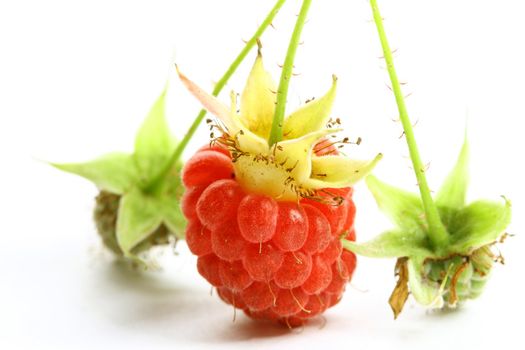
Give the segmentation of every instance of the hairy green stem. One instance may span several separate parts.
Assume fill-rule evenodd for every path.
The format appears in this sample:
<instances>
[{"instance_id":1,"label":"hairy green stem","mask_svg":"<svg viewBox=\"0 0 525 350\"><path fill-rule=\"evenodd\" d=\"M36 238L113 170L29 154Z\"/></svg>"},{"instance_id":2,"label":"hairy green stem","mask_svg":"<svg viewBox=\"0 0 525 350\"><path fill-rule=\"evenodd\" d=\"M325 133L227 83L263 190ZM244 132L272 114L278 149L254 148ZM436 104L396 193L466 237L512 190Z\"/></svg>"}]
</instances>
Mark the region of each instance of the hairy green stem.
<instances>
[{"instance_id":1,"label":"hairy green stem","mask_svg":"<svg viewBox=\"0 0 525 350\"><path fill-rule=\"evenodd\" d=\"M436 250L447 244L449 237L440 217L436 206L432 198L427 182L425 174L425 168L421 160L411 123L407 112L403 94L401 88L396 72L393 61L392 53L388 43L384 28L383 23L376 0L370 0L370 4L372 8L374 20L377 28L392 86L398 108L400 118L403 128L414 170L417 179L425 213L427 222L429 227L428 232L429 237Z\"/></svg>"},{"instance_id":2,"label":"hairy green stem","mask_svg":"<svg viewBox=\"0 0 525 350\"><path fill-rule=\"evenodd\" d=\"M251 38L246 43L244 47L240 52L224 74L215 85L211 95L217 96L221 91L240 64L245 58L250 51L257 43L259 39L267 28L272 22L275 17L286 0L278 0ZM202 109L192 123L187 132L164 167L150 182L146 187L146 191L153 191L157 190L162 181L172 169L180 158L183 152L207 113L206 109Z\"/></svg>"},{"instance_id":3,"label":"hairy green stem","mask_svg":"<svg viewBox=\"0 0 525 350\"><path fill-rule=\"evenodd\" d=\"M306 20L307 14L311 4L311 0L304 0L293 31L288 48L284 64L282 70L277 95L277 99L274 117L268 142L270 146L282 140L283 136L283 124L285 113L286 103L289 85L292 74L294 60L302 31Z\"/></svg>"}]
</instances>

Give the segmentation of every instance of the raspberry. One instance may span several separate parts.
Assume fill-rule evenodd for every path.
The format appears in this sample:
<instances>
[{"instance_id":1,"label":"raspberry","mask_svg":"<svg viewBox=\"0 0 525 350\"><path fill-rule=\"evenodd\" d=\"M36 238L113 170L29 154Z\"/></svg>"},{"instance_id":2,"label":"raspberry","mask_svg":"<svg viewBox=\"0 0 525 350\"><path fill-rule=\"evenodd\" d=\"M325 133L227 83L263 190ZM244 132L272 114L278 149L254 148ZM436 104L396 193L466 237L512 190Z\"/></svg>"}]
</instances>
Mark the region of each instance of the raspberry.
<instances>
[{"instance_id":1,"label":"raspberry","mask_svg":"<svg viewBox=\"0 0 525 350\"><path fill-rule=\"evenodd\" d=\"M245 309L244 311L246 315L254 319L259 320L279 321L280 317L277 313L276 313L270 308L267 309L258 311L256 310Z\"/></svg>"},{"instance_id":2,"label":"raspberry","mask_svg":"<svg viewBox=\"0 0 525 350\"><path fill-rule=\"evenodd\" d=\"M341 254L343 249L342 247L342 243L337 239L333 239L329 244L325 250L320 253L319 254L319 255L325 263L330 264L334 263L338 258Z\"/></svg>"},{"instance_id":3,"label":"raspberry","mask_svg":"<svg viewBox=\"0 0 525 350\"><path fill-rule=\"evenodd\" d=\"M202 193L207 186L207 185L203 186L197 186L187 189L183 195L181 201L181 208L184 215L189 220L197 218L196 204Z\"/></svg>"},{"instance_id":4,"label":"raspberry","mask_svg":"<svg viewBox=\"0 0 525 350\"><path fill-rule=\"evenodd\" d=\"M302 247L306 240L308 232L308 223L306 214L301 206L292 202L279 202L279 211L277 221L276 233L273 239L274 244L283 251L294 251L299 249Z\"/></svg>"},{"instance_id":5,"label":"raspberry","mask_svg":"<svg viewBox=\"0 0 525 350\"><path fill-rule=\"evenodd\" d=\"M211 246L214 253L223 260L231 261L243 259L245 252L244 252L247 242L242 237L235 221L230 221L222 224L212 231L211 236Z\"/></svg>"},{"instance_id":6,"label":"raspberry","mask_svg":"<svg viewBox=\"0 0 525 350\"><path fill-rule=\"evenodd\" d=\"M318 315L322 313L326 308L326 304L322 299L320 296L316 295L316 296L311 297L308 299L308 303L304 306L304 310L302 310L297 314L295 316L302 319L306 318L310 318Z\"/></svg>"},{"instance_id":7,"label":"raspberry","mask_svg":"<svg viewBox=\"0 0 525 350\"><path fill-rule=\"evenodd\" d=\"M310 255L307 255L301 252L286 253L282 266L275 275L274 281L280 288L289 289L301 286L308 278L312 270L312 259Z\"/></svg>"},{"instance_id":8,"label":"raspberry","mask_svg":"<svg viewBox=\"0 0 525 350\"><path fill-rule=\"evenodd\" d=\"M327 302L328 308L332 307L338 304L340 301L342 297L342 295L334 294L326 294L327 298Z\"/></svg>"},{"instance_id":9,"label":"raspberry","mask_svg":"<svg viewBox=\"0 0 525 350\"><path fill-rule=\"evenodd\" d=\"M356 207L354 202L350 200L348 202L347 200L348 207L347 214L347 218L344 226L343 227L343 231L347 231L349 232L353 229L353 225L355 220L356 212ZM355 239L356 238L352 239L355 240Z\"/></svg>"},{"instance_id":10,"label":"raspberry","mask_svg":"<svg viewBox=\"0 0 525 350\"><path fill-rule=\"evenodd\" d=\"M332 278L331 282L325 290L325 292L332 294L340 295L344 289L345 284L351 279L355 266L355 254L348 252L344 252L344 259L342 253L341 256L337 261L332 264Z\"/></svg>"},{"instance_id":11,"label":"raspberry","mask_svg":"<svg viewBox=\"0 0 525 350\"><path fill-rule=\"evenodd\" d=\"M273 291L273 289L277 290L277 287L272 287L271 283L255 282L241 292L241 296L249 309L253 311L261 311L269 308L274 306L276 300L276 296Z\"/></svg>"},{"instance_id":12,"label":"raspberry","mask_svg":"<svg viewBox=\"0 0 525 350\"><path fill-rule=\"evenodd\" d=\"M198 258L197 263L197 268L199 273L211 284L216 287L222 286L222 282L219 275L219 265L221 260L214 254L209 254Z\"/></svg>"},{"instance_id":13,"label":"raspberry","mask_svg":"<svg viewBox=\"0 0 525 350\"><path fill-rule=\"evenodd\" d=\"M304 325L307 321L307 319L302 318L294 316L289 316L291 317L287 317L279 319L279 323L280 323L288 327L289 328L299 327Z\"/></svg>"},{"instance_id":14,"label":"raspberry","mask_svg":"<svg viewBox=\"0 0 525 350\"><path fill-rule=\"evenodd\" d=\"M257 281L267 282L272 280L275 274L282 265L284 257L283 253L277 249L272 244L266 243L264 244L251 244L246 248L243 260L244 266L252 278Z\"/></svg>"},{"instance_id":15,"label":"raspberry","mask_svg":"<svg viewBox=\"0 0 525 350\"><path fill-rule=\"evenodd\" d=\"M302 310L304 310L304 306L308 303L309 297L301 288L297 288L295 289L282 289L278 292L275 305L272 308L273 311L282 317L290 316L298 313Z\"/></svg>"},{"instance_id":16,"label":"raspberry","mask_svg":"<svg viewBox=\"0 0 525 350\"><path fill-rule=\"evenodd\" d=\"M348 279L352 279L351 278L356 267L357 262L357 258L355 254L347 250L344 250L341 255L341 259L345 266L348 272Z\"/></svg>"},{"instance_id":17,"label":"raspberry","mask_svg":"<svg viewBox=\"0 0 525 350\"><path fill-rule=\"evenodd\" d=\"M321 257L315 256L313 263L312 270L308 278L302 285L302 289L308 294L316 294L320 292L326 288L331 283L332 277L332 271L330 265L326 264Z\"/></svg>"},{"instance_id":18,"label":"raspberry","mask_svg":"<svg viewBox=\"0 0 525 350\"><path fill-rule=\"evenodd\" d=\"M369 174L382 155L378 155L369 161L352 161L337 151L345 145L353 143L347 137L339 139L333 134L340 131L340 118L330 119L338 78L333 75L331 87L323 97L310 102L287 117L280 115L282 99L276 99L277 88L262 62L261 47L240 99L240 109L233 97L231 106L226 106L177 70L183 84L217 120L208 120L213 142L219 149L211 147L201 149L188 161L183 173L184 185L188 188L208 185L196 203L197 218L203 226L211 230L211 244L213 253L221 260L231 263L240 260L252 283L239 293L242 284L224 280L224 286L247 300L245 312L250 317L275 321L296 327L324 310L333 298L326 291L333 283L338 299L345 288L334 281L333 273L336 263L345 267L347 277L340 279L346 282L350 277L350 258L341 258L342 251L341 238L348 235L353 228L355 209L350 186ZM264 285L270 286L271 293L275 295L274 305L263 310L271 299ZM304 308L312 297L313 312ZM256 292L261 291L261 303L257 299ZM228 169L234 170L228 178ZM185 208L191 217L193 211ZM287 84L288 80L284 79L280 84Z\"/></svg>"},{"instance_id":19,"label":"raspberry","mask_svg":"<svg viewBox=\"0 0 525 350\"><path fill-rule=\"evenodd\" d=\"M329 221L326 218L318 209L309 205L302 205L308 218L308 224L309 228L308 231L307 240L302 248L306 252L312 254L321 251L325 250L331 241L332 240Z\"/></svg>"},{"instance_id":20,"label":"raspberry","mask_svg":"<svg viewBox=\"0 0 525 350\"><path fill-rule=\"evenodd\" d=\"M186 163L181 175L184 186L188 188L198 186L206 185L220 179L231 179L233 176L233 166L230 158L225 155L215 151L208 150L204 150L197 153Z\"/></svg>"},{"instance_id":21,"label":"raspberry","mask_svg":"<svg viewBox=\"0 0 525 350\"><path fill-rule=\"evenodd\" d=\"M206 145L201 147L197 152L208 151L212 151L221 153L231 159L231 156L228 150L220 145L216 143L212 145Z\"/></svg>"},{"instance_id":22,"label":"raspberry","mask_svg":"<svg viewBox=\"0 0 525 350\"><path fill-rule=\"evenodd\" d=\"M356 233L354 228L352 228L348 233L345 238L346 239L351 241L355 241L356 239Z\"/></svg>"},{"instance_id":23,"label":"raspberry","mask_svg":"<svg viewBox=\"0 0 525 350\"><path fill-rule=\"evenodd\" d=\"M253 281L248 274L240 261L229 262L221 260L219 267L219 276L222 282L224 287L228 288L235 291L241 291L248 287Z\"/></svg>"},{"instance_id":24,"label":"raspberry","mask_svg":"<svg viewBox=\"0 0 525 350\"><path fill-rule=\"evenodd\" d=\"M190 220L186 229L186 234L185 238L188 246L192 253L198 256L203 256L212 253L211 236L211 232L207 229L197 220Z\"/></svg>"},{"instance_id":25,"label":"raspberry","mask_svg":"<svg viewBox=\"0 0 525 350\"><path fill-rule=\"evenodd\" d=\"M243 195L239 185L234 180L218 180L207 187L201 195L196 204L196 212L201 222L208 228L213 229L219 226L228 220L236 218L237 210L240 201Z\"/></svg>"},{"instance_id":26,"label":"raspberry","mask_svg":"<svg viewBox=\"0 0 525 350\"><path fill-rule=\"evenodd\" d=\"M242 236L249 242L258 243L269 241L273 236L276 228L279 208L275 200L269 197L257 195L247 195L241 202L238 209L237 219Z\"/></svg>"},{"instance_id":27,"label":"raspberry","mask_svg":"<svg viewBox=\"0 0 525 350\"><path fill-rule=\"evenodd\" d=\"M221 287L216 289L220 298L225 302L237 308L242 309L246 309L246 306L242 298L239 294L225 287Z\"/></svg>"},{"instance_id":28,"label":"raspberry","mask_svg":"<svg viewBox=\"0 0 525 350\"><path fill-rule=\"evenodd\" d=\"M318 195L321 200L303 199L302 202L313 206L320 210L326 217L330 224L332 234L336 236L342 232L347 224L352 224L354 219L348 220L349 208L349 202L351 202L351 198L352 190L348 189L334 189L330 188L322 191L318 191Z\"/></svg>"},{"instance_id":29,"label":"raspberry","mask_svg":"<svg viewBox=\"0 0 525 350\"><path fill-rule=\"evenodd\" d=\"M189 187L182 201L183 211L189 221L186 233L188 248L198 257L198 272L216 288L220 298L225 302L243 310L249 317L280 323L289 327L300 326L338 302L355 268L355 254L342 250L340 237L346 235L356 239L353 224L355 213L351 189L329 189L321 195L323 200L304 199L300 201L282 201L268 196L247 192L233 178L221 179ZM214 149L207 147L199 151L194 157L215 153L221 156L212 159L220 159L227 156L222 148ZM328 193L337 198L341 204L328 203Z\"/></svg>"}]
</instances>

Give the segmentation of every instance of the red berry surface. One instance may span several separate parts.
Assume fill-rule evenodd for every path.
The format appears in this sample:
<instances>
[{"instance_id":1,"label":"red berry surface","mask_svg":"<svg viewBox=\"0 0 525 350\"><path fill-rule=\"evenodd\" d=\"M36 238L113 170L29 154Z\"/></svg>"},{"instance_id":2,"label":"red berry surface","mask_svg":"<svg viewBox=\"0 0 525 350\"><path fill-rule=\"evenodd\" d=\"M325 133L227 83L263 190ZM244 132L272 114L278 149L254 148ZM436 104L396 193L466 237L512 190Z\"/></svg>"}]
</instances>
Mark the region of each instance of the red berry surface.
<instances>
[{"instance_id":1,"label":"red berry surface","mask_svg":"<svg viewBox=\"0 0 525 350\"><path fill-rule=\"evenodd\" d=\"M208 184L216 180L232 178L233 174L234 174L231 159L222 153L212 150L204 150L197 153L186 163L181 175L183 183L186 188L191 187Z\"/></svg>"},{"instance_id":2,"label":"red berry surface","mask_svg":"<svg viewBox=\"0 0 525 350\"><path fill-rule=\"evenodd\" d=\"M196 212L198 217L203 225L210 229L218 228L224 223L228 221L236 221L237 211L240 202L243 196L240 186L234 180L219 180L214 182L205 189L199 198L196 204Z\"/></svg>"},{"instance_id":3,"label":"red berry surface","mask_svg":"<svg viewBox=\"0 0 525 350\"><path fill-rule=\"evenodd\" d=\"M306 241L308 233L308 220L305 211L300 204L293 202L279 202L279 207L276 231L272 241L277 247L283 251L295 251L301 248Z\"/></svg>"},{"instance_id":4,"label":"red berry surface","mask_svg":"<svg viewBox=\"0 0 525 350\"><path fill-rule=\"evenodd\" d=\"M289 327L300 326L339 302L356 266L355 254L343 250L340 238L355 239L354 221L355 215L355 206L352 200L352 188L319 190L317 198L302 199L297 202L283 201L267 196L245 192L235 180L232 161L226 149L216 146L201 148L187 163L183 171L183 181L186 191L182 201L182 209L189 222L186 232L186 238L190 251L199 257L197 265L199 273L217 289L219 297L225 302L243 310L250 318L277 322ZM322 145L317 145L318 155L337 153L330 147L320 150Z\"/></svg>"},{"instance_id":5,"label":"red berry surface","mask_svg":"<svg viewBox=\"0 0 525 350\"><path fill-rule=\"evenodd\" d=\"M204 227L199 221L194 219L195 220L190 220L186 228L186 232L185 236L187 244L189 248L192 253L198 256L203 256L212 253L211 234L210 230Z\"/></svg>"},{"instance_id":6,"label":"red berry surface","mask_svg":"<svg viewBox=\"0 0 525 350\"><path fill-rule=\"evenodd\" d=\"M202 193L207 186L197 186L188 188L184 193L181 200L181 208L184 215L189 220L197 218L196 204Z\"/></svg>"},{"instance_id":7,"label":"red berry surface","mask_svg":"<svg viewBox=\"0 0 525 350\"><path fill-rule=\"evenodd\" d=\"M276 229L279 211L279 207L276 201L270 197L257 195L246 195L239 205L237 216L238 224L242 235L247 241L255 243L260 243L268 241L274 236Z\"/></svg>"}]
</instances>

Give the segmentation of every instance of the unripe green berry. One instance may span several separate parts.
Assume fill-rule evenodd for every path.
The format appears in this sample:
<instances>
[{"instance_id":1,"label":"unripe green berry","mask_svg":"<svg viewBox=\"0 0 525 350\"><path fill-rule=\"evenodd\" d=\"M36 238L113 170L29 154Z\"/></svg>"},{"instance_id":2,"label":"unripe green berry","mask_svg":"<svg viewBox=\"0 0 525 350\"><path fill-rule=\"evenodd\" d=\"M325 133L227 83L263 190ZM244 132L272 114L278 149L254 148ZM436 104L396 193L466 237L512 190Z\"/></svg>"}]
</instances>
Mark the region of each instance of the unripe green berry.
<instances>
[{"instance_id":1,"label":"unripe green berry","mask_svg":"<svg viewBox=\"0 0 525 350\"><path fill-rule=\"evenodd\" d=\"M101 191L95 199L94 220L96 225L97 231L102 239L104 246L116 255L120 257L124 256L123 252L119 245L116 235L116 230L120 200L122 196L105 191ZM170 237L174 237L165 225L161 224L147 239L132 249L131 253L137 255L145 251L154 246L165 245L170 242Z\"/></svg>"}]
</instances>

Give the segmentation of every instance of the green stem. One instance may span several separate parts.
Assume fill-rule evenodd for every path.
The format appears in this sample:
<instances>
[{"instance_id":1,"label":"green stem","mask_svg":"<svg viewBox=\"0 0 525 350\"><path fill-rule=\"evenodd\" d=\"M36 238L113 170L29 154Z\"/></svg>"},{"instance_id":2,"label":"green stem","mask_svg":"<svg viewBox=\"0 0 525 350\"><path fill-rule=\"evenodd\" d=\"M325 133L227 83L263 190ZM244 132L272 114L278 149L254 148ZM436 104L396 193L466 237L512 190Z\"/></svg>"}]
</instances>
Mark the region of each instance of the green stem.
<instances>
[{"instance_id":1,"label":"green stem","mask_svg":"<svg viewBox=\"0 0 525 350\"><path fill-rule=\"evenodd\" d=\"M400 118L403 128L414 170L417 179L422 200L429 228L428 233L430 239L435 248L438 249L446 245L449 239L448 234L441 220L436 206L432 198L427 182L425 174L425 168L420 157L411 123L407 112L403 94L401 88L395 69L391 50L389 46L383 25L383 23L376 0L370 0L370 4L372 8L374 20L377 28L389 74L399 113Z\"/></svg>"},{"instance_id":2,"label":"green stem","mask_svg":"<svg viewBox=\"0 0 525 350\"><path fill-rule=\"evenodd\" d=\"M292 74L293 65L302 30L304 26L309 8L311 4L311 0L304 0L291 37L281 74L280 81L277 93L277 101L271 130L268 142L270 146L282 140L283 136L283 124L287 97L289 85Z\"/></svg>"},{"instance_id":3,"label":"green stem","mask_svg":"<svg viewBox=\"0 0 525 350\"><path fill-rule=\"evenodd\" d=\"M212 92L212 96L217 96L221 91L240 64L255 45L264 32L271 23L285 2L287 0L278 0L262 23L231 64L224 74L216 84ZM153 192L158 189L163 180L175 165L182 155L183 152L207 113L205 109L202 109L197 116L165 166L150 182L146 187L146 191L151 191Z\"/></svg>"}]
</instances>

